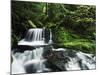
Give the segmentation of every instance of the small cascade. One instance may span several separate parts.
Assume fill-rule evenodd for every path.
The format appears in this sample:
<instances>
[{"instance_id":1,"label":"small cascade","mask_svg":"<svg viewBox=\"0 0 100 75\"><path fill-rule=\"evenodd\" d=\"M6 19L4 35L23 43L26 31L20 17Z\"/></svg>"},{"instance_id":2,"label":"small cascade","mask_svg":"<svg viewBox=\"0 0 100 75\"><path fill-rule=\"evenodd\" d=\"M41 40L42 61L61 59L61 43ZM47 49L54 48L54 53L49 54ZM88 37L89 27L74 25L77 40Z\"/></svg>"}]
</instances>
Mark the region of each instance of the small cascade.
<instances>
[{"instance_id":1,"label":"small cascade","mask_svg":"<svg viewBox=\"0 0 100 75\"><path fill-rule=\"evenodd\" d=\"M42 40L43 36L42 38L43 30L41 29L29 29L29 30L26 35L25 37L25 41L31 41L29 42L36 41L44 41Z\"/></svg>"},{"instance_id":2,"label":"small cascade","mask_svg":"<svg viewBox=\"0 0 100 75\"><path fill-rule=\"evenodd\" d=\"M88 54L80 52L79 52L76 54L79 60L80 58L81 61L81 68L82 66L84 71L86 68L89 69L95 69L96 67L95 63L96 65L96 60L93 59L93 55L92 54ZM83 67L85 64L85 68ZM95 57L95 56L94 55L94 57Z\"/></svg>"},{"instance_id":3,"label":"small cascade","mask_svg":"<svg viewBox=\"0 0 100 75\"><path fill-rule=\"evenodd\" d=\"M34 59L43 59L42 53L43 55L43 48L41 47L40 48L36 48L35 50L33 50L34 55L33 53L34 56Z\"/></svg>"},{"instance_id":4,"label":"small cascade","mask_svg":"<svg viewBox=\"0 0 100 75\"><path fill-rule=\"evenodd\" d=\"M96 68L96 60L95 60L95 56L92 54L83 53L84 52L74 51L74 50L65 49L65 48L58 48L58 49L53 49L54 51L59 52L59 54L60 54L58 57L60 56L60 58L65 58L67 60L67 63L62 63L62 61L64 62L64 60L60 61L58 64L61 67L62 65L63 64L63 66L65 66L65 70L69 70L70 72L71 70L91 70L91 69L95 69ZM58 59L61 60L61 59ZM61 55L61 56L60 55Z\"/></svg>"},{"instance_id":5,"label":"small cascade","mask_svg":"<svg viewBox=\"0 0 100 75\"><path fill-rule=\"evenodd\" d=\"M45 30L38 28L34 29L29 29L25 37L25 38L18 42L18 45L22 45L35 46L47 45L45 42L45 38L44 34L45 36L44 31Z\"/></svg>"},{"instance_id":6,"label":"small cascade","mask_svg":"<svg viewBox=\"0 0 100 75\"><path fill-rule=\"evenodd\" d=\"M36 48L36 50L33 50L34 55L33 53L34 56L34 60L36 60L38 64L36 68L37 68L37 72L43 72L44 68L45 68L43 63L45 60L42 55L43 53L43 47L39 47L41 48Z\"/></svg>"},{"instance_id":7,"label":"small cascade","mask_svg":"<svg viewBox=\"0 0 100 75\"><path fill-rule=\"evenodd\" d=\"M50 37L49 44L52 44L53 43L52 38L52 33L50 28Z\"/></svg>"},{"instance_id":8,"label":"small cascade","mask_svg":"<svg viewBox=\"0 0 100 75\"><path fill-rule=\"evenodd\" d=\"M31 73L32 72L39 72L48 71L51 69L46 68L44 64L46 62L46 58L45 60L43 56L44 51L44 47L42 47L49 44L45 43L45 29L38 28L34 29L29 29L25 37L25 38L18 42L18 45L33 46L36 48L31 51L26 50L28 51L24 51L24 53L18 53L12 54L15 56L14 61L12 64L12 68L13 70L17 70L13 68L15 66L19 65L18 64L16 65L16 63L20 60L21 60L21 63L19 63L23 68L23 69L26 68L24 72L27 72L27 68L28 69L30 70L31 69ZM52 41L51 37L52 39L51 29L50 31L50 38L51 36L50 41ZM30 68L30 69L29 68L30 64L32 68ZM16 71L16 73L20 73L18 72ZM25 65L20 64L22 63ZM21 69L22 73L23 73L23 72ZM29 74L30 72L28 70ZM16 61L17 59L18 61ZM15 73L14 71L13 73Z\"/></svg>"},{"instance_id":9,"label":"small cascade","mask_svg":"<svg viewBox=\"0 0 100 75\"><path fill-rule=\"evenodd\" d=\"M65 65L66 70L81 70L81 67L80 67L77 59L75 58L73 58L69 57L70 61L66 64Z\"/></svg>"},{"instance_id":10,"label":"small cascade","mask_svg":"<svg viewBox=\"0 0 100 75\"><path fill-rule=\"evenodd\" d=\"M26 73L25 69L24 68L22 60L18 59L16 59L12 54L13 61L11 65L12 65L12 74L22 73Z\"/></svg>"},{"instance_id":11,"label":"small cascade","mask_svg":"<svg viewBox=\"0 0 100 75\"><path fill-rule=\"evenodd\" d=\"M52 44L53 43L52 38L52 33L50 28L50 37L49 44Z\"/></svg>"}]
</instances>

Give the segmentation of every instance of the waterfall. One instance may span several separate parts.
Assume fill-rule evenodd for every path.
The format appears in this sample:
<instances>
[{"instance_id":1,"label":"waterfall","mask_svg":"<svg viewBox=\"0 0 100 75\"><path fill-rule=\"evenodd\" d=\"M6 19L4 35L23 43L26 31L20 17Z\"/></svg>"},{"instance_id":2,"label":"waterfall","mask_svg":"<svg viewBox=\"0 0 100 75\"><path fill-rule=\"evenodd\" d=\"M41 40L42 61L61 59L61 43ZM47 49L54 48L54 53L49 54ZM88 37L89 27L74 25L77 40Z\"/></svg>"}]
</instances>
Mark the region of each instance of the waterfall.
<instances>
[{"instance_id":1,"label":"waterfall","mask_svg":"<svg viewBox=\"0 0 100 75\"><path fill-rule=\"evenodd\" d=\"M18 45L24 45L33 46L46 45L45 41L45 37L44 34L45 36L44 31L45 30L38 28L34 29L29 29L25 37L25 38L18 42Z\"/></svg>"},{"instance_id":2,"label":"waterfall","mask_svg":"<svg viewBox=\"0 0 100 75\"><path fill-rule=\"evenodd\" d=\"M47 60L49 59L44 58L43 54L47 51L50 50L49 45L51 48L51 46L53 42L52 37L52 33L51 29L49 30L50 34L49 35L49 39L47 43L44 41L46 40L45 33L45 29L39 28L35 28L37 29L29 29L27 33L26 34L25 38L18 42L18 46L31 46L35 48L31 50L29 49L30 50L26 50L23 52L18 52L14 53L13 51L12 56L13 60L12 65L12 74L25 73L30 73L45 72L58 71L56 70L60 71L62 70L56 69L55 68L55 67L58 68L56 67L63 69L65 67L64 71L65 70L82 70L91 69L95 69L95 56L94 58L92 54L87 54L82 52L78 52L71 50L66 49L64 48L60 48L56 49L52 47L51 51L60 53L58 57L59 58L65 58L66 60L69 59L69 61L65 63L62 62L65 60L59 61L59 62L53 65L51 64L49 63L50 66L48 68L48 64ZM50 52L49 53L48 51L47 56L49 56ZM64 67L61 66L63 65ZM57 66L53 66L55 65Z\"/></svg>"},{"instance_id":3,"label":"waterfall","mask_svg":"<svg viewBox=\"0 0 100 75\"><path fill-rule=\"evenodd\" d=\"M21 61L21 65L20 62L18 67L19 67L20 68L21 67L21 74L22 73L25 73L26 71L24 69L25 68L30 70L28 67L31 65L31 68L33 65L33 68L31 70L34 70L31 72L41 72L51 70L47 68L46 68L44 64L44 62L47 60L43 58L43 55L42 57L44 50L43 52L44 49L45 48L40 46L44 45L42 46L47 45L49 45L45 43L45 29L38 28L34 29L29 29L25 37L25 38L18 42L18 45L22 46L21 45L33 46L36 48L31 51L24 51L24 53L16 53L12 55L15 56L14 61L12 64L12 68L14 72L11 73L14 73L20 73L19 71L16 71L17 72L14 71L19 69L16 69L17 67L15 68L16 67L13 67L18 65L18 64L16 65L16 62L17 64L20 59ZM51 37L51 32L50 35ZM50 40L52 40L51 38ZM25 65L22 65L23 64ZM23 71L22 69L23 68Z\"/></svg>"},{"instance_id":4,"label":"waterfall","mask_svg":"<svg viewBox=\"0 0 100 75\"><path fill-rule=\"evenodd\" d=\"M28 41L44 41L42 40L43 36L42 38L43 30L41 29L29 29L28 33L26 35L25 40Z\"/></svg>"},{"instance_id":5,"label":"waterfall","mask_svg":"<svg viewBox=\"0 0 100 75\"><path fill-rule=\"evenodd\" d=\"M50 28L50 37L49 44L52 44L53 43L52 38L52 33Z\"/></svg>"},{"instance_id":6,"label":"waterfall","mask_svg":"<svg viewBox=\"0 0 100 75\"><path fill-rule=\"evenodd\" d=\"M22 60L18 59L17 59L13 56L12 55L13 59L12 68L12 72L13 74L20 73L26 73L23 65Z\"/></svg>"},{"instance_id":7,"label":"waterfall","mask_svg":"<svg viewBox=\"0 0 100 75\"><path fill-rule=\"evenodd\" d=\"M35 48L37 49L33 50L34 55L34 59L42 59L43 57L42 56L43 52L43 48L41 47L39 48Z\"/></svg>"}]
</instances>

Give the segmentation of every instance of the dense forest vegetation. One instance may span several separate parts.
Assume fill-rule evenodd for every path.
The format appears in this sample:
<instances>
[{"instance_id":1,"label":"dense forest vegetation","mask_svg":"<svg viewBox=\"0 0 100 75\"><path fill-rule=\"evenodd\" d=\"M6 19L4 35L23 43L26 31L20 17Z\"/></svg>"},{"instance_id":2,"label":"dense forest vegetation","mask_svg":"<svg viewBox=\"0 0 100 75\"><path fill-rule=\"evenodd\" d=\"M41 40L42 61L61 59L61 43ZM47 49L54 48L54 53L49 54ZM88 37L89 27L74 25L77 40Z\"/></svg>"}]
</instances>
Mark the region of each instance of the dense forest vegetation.
<instances>
[{"instance_id":1,"label":"dense forest vegetation","mask_svg":"<svg viewBox=\"0 0 100 75\"><path fill-rule=\"evenodd\" d=\"M87 53L91 53L95 54L96 44L96 20L95 13L96 7L91 5L92 6L84 5L76 5L66 4L48 3L30 2L12 1L11 19L12 19L12 31L11 39L12 47L15 47L17 45L18 41L22 39L24 36L27 30L31 28L41 28L45 27L47 29L51 29L53 34L53 41L58 44L57 47L64 47L76 50L80 50Z\"/></svg>"}]
</instances>

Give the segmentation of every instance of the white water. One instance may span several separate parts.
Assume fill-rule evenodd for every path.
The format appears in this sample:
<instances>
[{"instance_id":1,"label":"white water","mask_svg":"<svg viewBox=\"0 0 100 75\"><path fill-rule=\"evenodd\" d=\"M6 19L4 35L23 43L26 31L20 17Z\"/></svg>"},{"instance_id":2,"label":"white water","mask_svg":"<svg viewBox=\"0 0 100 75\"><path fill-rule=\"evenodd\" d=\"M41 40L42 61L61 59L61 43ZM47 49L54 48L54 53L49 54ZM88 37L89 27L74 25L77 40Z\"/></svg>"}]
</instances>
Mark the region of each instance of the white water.
<instances>
[{"instance_id":1,"label":"white water","mask_svg":"<svg viewBox=\"0 0 100 75\"><path fill-rule=\"evenodd\" d=\"M35 29L29 29L29 30L26 35L25 38L18 42L18 45L22 45L35 46L43 45L47 45L45 42L45 35L44 37L45 33L44 35L44 30L39 28Z\"/></svg>"},{"instance_id":2,"label":"white water","mask_svg":"<svg viewBox=\"0 0 100 75\"><path fill-rule=\"evenodd\" d=\"M34 65L34 67L33 67L36 71L37 72L43 72L45 70L50 70L47 68L45 68L44 61L45 63L46 59L44 59L42 55L44 51L43 52L44 48L45 47L38 47L42 45L47 45L45 42L45 34L44 29L36 28L38 29L29 29L29 30L26 35L25 38L18 42L18 45L22 45L33 46L37 49L34 49L31 51L26 50L28 51L24 51L24 53L18 53L12 54L13 56L12 71L13 74L22 73L26 73L25 68L27 68L27 66ZM50 38L52 35L50 31L50 33ZM51 37L50 40L52 40ZM19 68L21 69L18 69Z\"/></svg>"},{"instance_id":3,"label":"white water","mask_svg":"<svg viewBox=\"0 0 100 75\"><path fill-rule=\"evenodd\" d=\"M94 59L93 61L92 54L88 54L80 52L77 52L76 55L76 57L72 58L69 59L71 60L67 63L69 64L65 64L67 70L84 70L91 69L89 70L94 69L96 68L95 61ZM81 60L81 64L79 63Z\"/></svg>"},{"instance_id":4,"label":"white water","mask_svg":"<svg viewBox=\"0 0 100 75\"><path fill-rule=\"evenodd\" d=\"M68 57L69 59L69 61L68 62L64 64L67 71L68 69L69 71L72 70L89 70L97 68L96 67L96 62L95 55L93 58L93 54L89 54L81 52L77 52L73 54L72 55L76 54L75 55L74 57L71 57L67 55L64 57ZM59 48L57 49L53 49L53 51L59 51L57 52L62 51L66 52L68 50L63 48ZM69 51L68 53L70 53ZM81 62L81 63L80 64L80 62Z\"/></svg>"},{"instance_id":5,"label":"white water","mask_svg":"<svg viewBox=\"0 0 100 75\"><path fill-rule=\"evenodd\" d=\"M25 69L24 68L22 60L18 59L17 59L13 56L11 57L13 57L12 70L12 74L21 73L26 73Z\"/></svg>"},{"instance_id":6,"label":"white water","mask_svg":"<svg viewBox=\"0 0 100 75\"><path fill-rule=\"evenodd\" d=\"M53 43L52 38L52 33L50 28L50 37L49 44L52 44Z\"/></svg>"},{"instance_id":7,"label":"white water","mask_svg":"<svg viewBox=\"0 0 100 75\"><path fill-rule=\"evenodd\" d=\"M42 55L43 53L43 47L39 47L41 48L35 48L37 49L33 50L34 55L34 59L43 59Z\"/></svg>"},{"instance_id":8,"label":"white water","mask_svg":"<svg viewBox=\"0 0 100 75\"><path fill-rule=\"evenodd\" d=\"M97 60L93 59L92 55L93 56L92 54L88 54L80 52L78 52L77 55L78 58L82 60L82 64L84 65L85 64L88 68L89 69L95 69L96 67L96 61Z\"/></svg>"},{"instance_id":9,"label":"white water","mask_svg":"<svg viewBox=\"0 0 100 75\"><path fill-rule=\"evenodd\" d=\"M51 44L53 43L52 38L52 33L50 29L50 38L48 43L45 43L45 34L44 29L36 28L38 29L29 29L29 30L26 35L26 37L22 40L18 42L18 45L22 45L33 46L36 48L32 50L33 51L27 50L22 53L18 52L14 53L16 54L12 53L13 60L12 65L12 74L25 73L27 73L26 69L29 69L29 71L31 67L32 69L31 68L32 72L30 73L34 72L38 72L51 71L48 67L47 69L44 63L45 61L46 63L46 59L44 59L43 55L44 51L44 47L43 46L47 46L45 45ZM67 62L69 63L62 64L65 66L66 70L76 70L91 69L95 69L95 56L93 59L92 54L88 54L80 52L76 52L75 54L76 56L74 57L66 56L71 60ZM52 48L53 51L61 51L63 52L67 50L63 48L60 48L56 49ZM41 45L43 45L42 48ZM81 64L80 62L81 59Z\"/></svg>"}]
</instances>

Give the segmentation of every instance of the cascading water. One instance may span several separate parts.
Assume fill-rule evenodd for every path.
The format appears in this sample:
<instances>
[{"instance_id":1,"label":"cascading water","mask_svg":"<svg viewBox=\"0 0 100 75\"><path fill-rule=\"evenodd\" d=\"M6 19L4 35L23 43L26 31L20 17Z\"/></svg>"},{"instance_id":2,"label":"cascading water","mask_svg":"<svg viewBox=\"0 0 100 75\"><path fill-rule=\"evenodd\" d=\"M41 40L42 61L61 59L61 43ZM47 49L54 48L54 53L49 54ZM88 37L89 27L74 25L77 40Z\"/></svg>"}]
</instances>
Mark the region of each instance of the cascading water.
<instances>
[{"instance_id":1,"label":"cascading water","mask_svg":"<svg viewBox=\"0 0 100 75\"><path fill-rule=\"evenodd\" d=\"M96 67L96 63L95 56L93 54L89 54L78 51L70 50L62 48L57 48L59 49L53 49L54 51L62 53L60 54L63 55L62 58L68 59L67 63L63 63L65 68L65 70L89 70L97 68ZM60 63L61 63L61 62L60 61ZM59 64L58 63L58 65L59 65Z\"/></svg>"},{"instance_id":2,"label":"cascading water","mask_svg":"<svg viewBox=\"0 0 100 75\"><path fill-rule=\"evenodd\" d=\"M29 29L29 30L26 35L25 38L18 42L18 45L23 46L31 46L35 48L35 49L30 50L26 50L23 52L18 52L14 53L13 51L12 56L13 60L12 65L12 74L25 73L30 73L45 72L57 71L55 68L56 67L57 69L57 67L60 68L60 70L58 68L58 72L59 70L60 72L62 68L62 72L63 71L62 64L65 68L65 70L76 70L91 69L95 69L95 56L94 58L92 54L88 54L80 52L75 52L72 50L68 50L64 48L62 48L54 49L53 46L51 50L56 53L56 52L60 52L59 56L62 55L64 56L58 57L59 58L65 58L66 60L69 59L69 61L65 63L63 63L63 60L53 65L50 64L48 65L52 65L51 66L47 67L46 68L46 64L45 64L49 59L44 58L43 55L45 52L46 51L50 49L45 49L46 47L50 45L51 46L53 42L52 39L52 34L51 29L49 30L50 34L49 39L47 43L44 41L46 40L45 33L45 29L37 28L35 29ZM54 69L52 71L52 66L53 66ZM50 52L47 55L48 57ZM54 67L54 65L55 65L57 66Z\"/></svg>"},{"instance_id":3,"label":"cascading water","mask_svg":"<svg viewBox=\"0 0 100 75\"><path fill-rule=\"evenodd\" d=\"M52 38L52 33L50 28L50 37L49 44L52 44L53 43Z\"/></svg>"},{"instance_id":4,"label":"cascading water","mask_svg":"<svg viewBox=\"0 0 100 75\"><path fill-rule=\"evenodd\" d=\"M38 29L29 29L29 30L26 35L25 38L18 42L18 45L24 45L33 46L36 48L31 51L26 50L28 51L24 51L24 53L18 53L12 54L14 62L12 64L12 70L13 68L12 73L25 73L25 69L24 69L26 67L31 65L32 67L34 64L34 69L32 69L36 71L35 72L43 72L45 70L50 70L46 68L45 69L44 61L45 63L46 59L44 59L42 55L44 51L43 52L44 48L43 46L48 44L45 43L45 34L44 29L36 28ZM21 72L18 71L17 67L14 67L17 66L20 68L23 68L21 71L20 69ZM19 62L19 60L21 60L20 63ZM52 40L51 37L50 40ZM17 65L19 64L19 66ZM35 71L31 71L33 72ZM22 65L23 64L25 65Z\"/></svg>"},{"instance_id":5,"label":"cascading water","mask_svg":"<svg viewBox=\"0 0 100 75\"><path fill-rule=\"evenodd\" d=\"M33 46L46 45L45 40L45 35L44 37L45 33L44 35L44 29L36 28L38 29L29 29L29 30L26 35L24 39L20 41L19 41L18 45L24 45Z\"/></svg>"}]
</instances>

